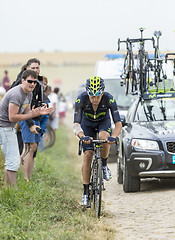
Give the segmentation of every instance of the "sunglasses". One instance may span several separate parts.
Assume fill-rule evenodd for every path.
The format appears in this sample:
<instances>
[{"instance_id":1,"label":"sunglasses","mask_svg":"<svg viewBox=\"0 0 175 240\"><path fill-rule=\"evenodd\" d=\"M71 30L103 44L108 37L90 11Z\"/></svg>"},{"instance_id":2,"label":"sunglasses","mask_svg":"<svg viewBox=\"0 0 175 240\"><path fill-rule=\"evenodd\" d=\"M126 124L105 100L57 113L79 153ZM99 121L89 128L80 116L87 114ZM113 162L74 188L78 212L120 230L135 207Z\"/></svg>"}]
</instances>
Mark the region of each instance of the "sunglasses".
<instances>
[{"instance_id":1,"label":"sunglasses","mask_svg":"<svg viewBox=\"0 0 175 240\"><path fill-rule=\"evenodd\" d=\"M27 80L28 83L32 84L32 83L36 84L38 82L35 80Z\"/></svg>"},{"instance_id":2,"label":"sunglasses","mask_svg":"<svg viewBox=\"0 0 175 240\"><path fill-rule=\"evenodd\" d=\"M97 91L94 95L94 93L90 91L88 93L89 96L99 96L103 93L101 91Z\"/></svg>"}]
</instances>

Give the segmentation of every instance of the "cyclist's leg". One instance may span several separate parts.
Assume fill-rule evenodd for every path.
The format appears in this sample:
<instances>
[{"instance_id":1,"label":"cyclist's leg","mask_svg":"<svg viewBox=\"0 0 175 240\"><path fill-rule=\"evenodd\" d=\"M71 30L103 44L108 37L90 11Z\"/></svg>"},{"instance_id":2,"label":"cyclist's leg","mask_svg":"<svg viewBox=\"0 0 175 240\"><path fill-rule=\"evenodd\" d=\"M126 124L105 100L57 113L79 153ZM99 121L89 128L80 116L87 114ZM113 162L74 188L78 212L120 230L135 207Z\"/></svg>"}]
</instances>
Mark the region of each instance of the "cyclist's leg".
<instances>
[{"instance_id":1,"label":"cyclist's leg","mask_svg":"<svg viewBox=\"0 0 175 240\"><path fill-rule=\"evenodd\" d=\"M83 150L84 154L83 158L82 169L83 187L84 191L83 190L83 195L81 205L88 207L89 205L89 201L88 197L89 193L89 186L91 174L91 165L93 157L93 144L84 144L83 142ZM83 130L85 135L87 136L94 137L94 130L86 125L81 125L81 126Z\"/></svg>"},{"instance_id":2,"label":"cyclist's leg","mask_svg":"<svg viewBox=\"0 0 175 240\"><path fill-rule=\"evenodd\" d=\"M100 124L99 122L98 128L99 134L99 138L100 140L104 140L108 138L111 134L112 130L111 129L111 122L110 118L106 118L108 119L104 119ZM103 158L108 158L110 148L110 144L106 143L102 144L103 148L100 151L102 159Z\"/></svg>"},{"instance_id":3,"label":"cyclist's leg","mask_svg":"<svg viewBox=\"0 0 175 240\"><path fill-rule=\"evenodd\" d=\"M88 150L84 152L84 154L82 166L82 170L83 184L89 184L90 180L91 170L91 165L93 157L93 150Z\"/></svg>"},{"instance_id":4,"label":"cyclist's leg","mask_svg":"<svg viewBox=\"0 0 175 240\"><path fill-rule=\"evenodd\" d=\"M109 180L111 179L111 174L110 170L107 165L107 161L109 154L110 148L110 144L106 143L105 143L102 145L103 147L100 152L102 160L103 166L103 178L108 181ZM99 131L99 139L107 139L111 134L111 120L109 119L105 119L104 121L100 123L98 127Z\"/></svg>"},{"instance_id":5,"label":"cyclist's leg","mask_svg":"<svg viewBox=\"0 0 175 240\"><path fill-rule=\"evenodd\" d=\"M106 143L103 143L102 145L103 147L100 152L101 154L101 156L103 159L108 158L110 149L110 144ZM110 136L109 132L105 131L100 131L99 135L99 139L102 140L102 139L106 139Z\"/></svg>"}]
</instances>

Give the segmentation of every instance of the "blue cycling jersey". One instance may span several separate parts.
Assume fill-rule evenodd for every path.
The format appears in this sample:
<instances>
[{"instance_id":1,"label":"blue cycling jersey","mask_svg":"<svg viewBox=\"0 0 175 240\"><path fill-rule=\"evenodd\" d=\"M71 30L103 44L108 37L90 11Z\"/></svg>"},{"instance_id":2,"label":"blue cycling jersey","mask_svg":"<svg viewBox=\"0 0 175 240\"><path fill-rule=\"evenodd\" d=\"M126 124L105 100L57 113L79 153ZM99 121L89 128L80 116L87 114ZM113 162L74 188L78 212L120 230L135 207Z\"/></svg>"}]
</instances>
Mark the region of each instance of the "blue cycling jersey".
<instances>
[{"instance_id":1,"label":"blue cycling jersey","mask_svg":"<svg viewBox=\"0 0 175 240\"><path fill-rule=\"evenodd\" d=\"M82 92L78 97L75 104L74 123L79 123L81 124L87 120L94 122L97 122L105 120L110 118L109 113L109 109L111 112L112 118L114 122L115 123L120 121L119 110L118 112L117 104L114 98L110 93L106 92L105 91L100 102L98 106L97 111L94 111L88 95L87 92Z\"/></svg>"}]
</instances>

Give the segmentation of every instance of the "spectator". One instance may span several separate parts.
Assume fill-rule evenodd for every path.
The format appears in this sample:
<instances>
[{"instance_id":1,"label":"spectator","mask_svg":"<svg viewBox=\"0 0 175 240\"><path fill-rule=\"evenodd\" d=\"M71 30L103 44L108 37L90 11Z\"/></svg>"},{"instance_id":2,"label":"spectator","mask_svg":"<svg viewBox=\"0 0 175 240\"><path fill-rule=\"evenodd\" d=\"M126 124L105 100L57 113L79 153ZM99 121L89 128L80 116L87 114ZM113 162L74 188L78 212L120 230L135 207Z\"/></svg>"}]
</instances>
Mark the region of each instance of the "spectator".
<instances>
[{"instance_id":1,"label":"spectator","mask_svg":"<svg viewBox=\"0 0 175 240\"><path fill-rule=\"evenodd\" d=\"M45 94L48 96L52 91L51 86L47 85L45 90Z\"/></svg>"},{"instance_id":2,"label":"spectator","mask_svg":"<svg viewBox=\"0 0 175 240\"><path fill-rule=\"evenodd\" d=\"M63 125L64 123L64 119L66 115L66 102L64 97L61 93L60 95L59 104L59 114L60 124Z\"/></svg>"},{"instance_id":3,"label":"spectator","mask_svg":"<svg viewBox=\"0 0 175 240\"><path fill-rule=\"evenodd\" d=\"M22 170L24 173L24 178L28 181L32 174L34 163L34 157L36 156L36 152L41 135L36 128L40 129L40 122L41 118L39 115L39 117L27 120L28 121L23 121L19 122L20 128L21 128L22 138L24 144L23 146L23 150L21 156L21 166ZM33 93L33 96L31 106L35 106L36 107L41 106L43 102L43 77L39 75L40 73L40 62L38 59L34 58L33 59L29 59L26 65L26 69L30 69L36 72L38 81L35 89ZM20 74L19 74L17 79L18 79Z\"/></svg>"},{"instance_id":4,"label":"spectator","mask_svg":"<svg viewBox=\"0 0 175 240\"><path fill-rule=\"evenodd\" d=\"M10 88L11 85L10 82L8 75L8 71L6 70L5 69L4 74L5 74L2 81L2 85L6 91L7 92Z\"/></svg>"},{"instance_id":5,"label":"spectator","mask_svg":"<svg viewBox=\"0 0 175 240\"><path fill-rule=\"evenodd\" d=\"M52 90L48 96L48 97L50 101L50 107L54 108L53 109L53 111L48 121L49 127L50 125L55 132L58 128L59 124L59 105L58 96L59 88L54 88L54 89L53 93Z\"/></svg>"},{"instance_id":6,"label":"spectator","mask_svg":"<svg viewBox=\"0 0 175 240\"><path fill-rule=\"evenodd\" d=\"M40 126L42 131L41 132L41 138L39 144L39 150L42 151L44 150L44 147L43 136L45 132L47 126L47 122L49 117L49 114L47 115L42 116L40 122ZM48 97L45 92L46 88L47 88L48 80L44 75L43 78L43 92L44 90L43 97L43 101L47 104L51 103L50 102L49 98Z\"/></svg>"},{"instance_id":7,"label":"spectator","mask_svg":"<svg viewBox=\"0 0 175 240\"><path fill-rule=\"evenodd\" d=\"M11 89L7 92L3 98L0 103L0 143L2 147L2 150L5 156L5 172L4 176L6 186L9 185L9 187L14 186L16 187L16 179L17 171L19 167L20 163L20 157L17 139L14 127L16 122L32 118L38 116L47 114L52 110L48 108L43 108L39 107L34 109L34 107L31 109L30 105L32 100L32 93L36 85L37 81L37 75L34 71L28 70L23 72L22 79L22 84L19 85Z\"/></svg>"}]
</instances>

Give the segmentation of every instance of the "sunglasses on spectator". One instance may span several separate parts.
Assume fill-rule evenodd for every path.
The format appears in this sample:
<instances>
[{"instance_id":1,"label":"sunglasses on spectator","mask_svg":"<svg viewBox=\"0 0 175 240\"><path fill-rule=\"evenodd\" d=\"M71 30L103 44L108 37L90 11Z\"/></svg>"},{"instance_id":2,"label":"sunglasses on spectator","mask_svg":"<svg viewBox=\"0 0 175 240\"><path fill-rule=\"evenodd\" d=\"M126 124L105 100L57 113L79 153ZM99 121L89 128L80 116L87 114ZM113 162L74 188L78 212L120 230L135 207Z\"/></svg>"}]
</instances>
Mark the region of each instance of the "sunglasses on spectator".
<instances>
[{"instance_id":1,"label":"sunglasses on spectator","mask_svg":"<svg viewBox=\"0 0 175 240\"><path fill-rule=\"evenodd\" d=\"M38 82L35 80L28 80L27 78L27 82L31 84L33 83L36 84Z\"/></svg>"},{"instance_id":2,"label":"sunglasses on spectator","mask_svg":"<svg viewBox=\"0 0 175 240\"><path fill-rule=\"evenodd\" d=\"M88 93L89 96L99 96L103 93L101 91L97 91L94 95L94 93L90 91Z\"/></svg>"}]
</instances>

